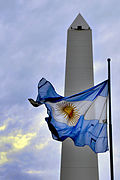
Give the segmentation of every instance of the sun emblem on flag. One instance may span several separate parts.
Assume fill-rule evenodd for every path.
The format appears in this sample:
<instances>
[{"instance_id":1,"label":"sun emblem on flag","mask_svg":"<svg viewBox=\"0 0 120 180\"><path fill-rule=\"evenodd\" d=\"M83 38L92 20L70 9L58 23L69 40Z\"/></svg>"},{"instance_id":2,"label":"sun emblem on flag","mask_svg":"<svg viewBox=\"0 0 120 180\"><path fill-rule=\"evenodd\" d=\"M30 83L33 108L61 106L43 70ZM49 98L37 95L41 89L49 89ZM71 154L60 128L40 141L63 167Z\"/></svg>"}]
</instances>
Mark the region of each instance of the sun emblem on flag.
<instances>
[{"instance_id":1,"label":"sun emblem on flag","mask_svg":"<svg viewBox=\"0 0 120 180\"><path fill-rule=\"evenodd\" d=\"M65 102L65 101L56 105L58 106L56 107L59 112L63 114L65 119L66 119L68 125L71 126L75 126L77 123L80 116L79 112L76 107L75 104L74 104L71 102Z\"/></svg>"}]
</instances>

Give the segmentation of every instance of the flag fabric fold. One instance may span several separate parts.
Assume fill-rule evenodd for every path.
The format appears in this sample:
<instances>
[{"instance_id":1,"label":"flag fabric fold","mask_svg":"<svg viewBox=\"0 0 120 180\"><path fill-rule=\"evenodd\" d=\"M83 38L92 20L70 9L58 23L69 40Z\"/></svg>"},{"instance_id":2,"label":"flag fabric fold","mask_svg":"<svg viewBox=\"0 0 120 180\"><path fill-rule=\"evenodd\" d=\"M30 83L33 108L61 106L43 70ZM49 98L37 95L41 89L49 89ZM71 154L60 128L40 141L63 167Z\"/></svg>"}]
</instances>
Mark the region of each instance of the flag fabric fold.
<instances>
[{"instance_id":1,"label":"flag fabric fold","mask_svg":"<svg viewBox=\"0 0 120 180\"><path fill-rule=\"evenodd\" d=\"M95 152L98 153L104 152L108 150L107 126L107 108L108 86L108 80L105 81L91 88L77 94L66 97L61 96L57 94L54 88L50 82L43 78L39 81L38 88L38 95L36 101L29 99L32 105L36 107L42 104L45 104L49 116L45 118L45 119L52 134L53 139L60 141L64 141L68 137L72 139L73 140L75 145L81 147L87 145Z\"/></svg>"}]
</instances>

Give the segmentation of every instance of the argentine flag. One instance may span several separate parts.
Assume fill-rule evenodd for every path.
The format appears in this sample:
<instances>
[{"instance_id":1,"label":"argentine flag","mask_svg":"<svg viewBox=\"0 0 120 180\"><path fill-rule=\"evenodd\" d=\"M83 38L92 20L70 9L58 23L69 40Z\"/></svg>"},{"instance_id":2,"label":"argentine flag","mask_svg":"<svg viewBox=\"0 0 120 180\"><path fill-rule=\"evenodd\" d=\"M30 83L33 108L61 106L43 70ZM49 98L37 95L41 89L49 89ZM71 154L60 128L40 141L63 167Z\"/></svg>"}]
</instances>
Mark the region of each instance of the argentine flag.
<instances>
[{"instance_id":1,"label":"argentine flag","mask_svg":"<svg viewBox=\"0 0 120 180\"><path fill-rule=\"evenodd\" d=\"M47 109L48 117L45 118L46 121L54 139L60 141L64 141L67 137L71 138L76 146L80 146L81 147L87 145L95 152L98 153L104 152L108 150L107 127L107 108L108 86L108 82L107 80L91 88L77 94L71 96L65 97L63 97L56 93L55 89L54 88L50 82L43 78L39 81L38 88L38 95L36 101L32 100L34 99L29 99L29 100L33 106L37 107L42 104L46 104L45 105Z\"/></svg>"}]
</instances>

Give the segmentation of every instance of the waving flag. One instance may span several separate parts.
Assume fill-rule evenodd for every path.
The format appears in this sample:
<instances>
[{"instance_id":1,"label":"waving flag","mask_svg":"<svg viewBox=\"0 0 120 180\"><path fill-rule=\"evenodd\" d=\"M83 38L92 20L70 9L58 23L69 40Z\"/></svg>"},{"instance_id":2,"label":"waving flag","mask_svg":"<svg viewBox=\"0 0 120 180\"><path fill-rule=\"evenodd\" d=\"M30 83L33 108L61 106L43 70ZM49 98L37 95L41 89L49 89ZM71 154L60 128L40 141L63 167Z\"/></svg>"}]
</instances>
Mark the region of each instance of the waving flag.
<instances>
[{"instance_id":1,"label":"waving flag","mask_svg":"<svg viewBox=\"0 0 120 180\"><path fill-rule=\"evenodd\" d=\"M104 152L108 150L107 127L107 113L106 109L107 109L108 86L108 82L107 80L89 89L74 95L66 97L63 97L57 94L54 88L50 82L43 78L39 81L38 88L38 95L36 101L32 100L34 99L29 99L32 105L36 107L42 104L45 104L49 116L45 119L47 122L50 130L54 139L60 141L64 141L67 137L71 138L76 146L80 146L89 145L93 151L97 153Z\"/></svg>"}]
</instances>

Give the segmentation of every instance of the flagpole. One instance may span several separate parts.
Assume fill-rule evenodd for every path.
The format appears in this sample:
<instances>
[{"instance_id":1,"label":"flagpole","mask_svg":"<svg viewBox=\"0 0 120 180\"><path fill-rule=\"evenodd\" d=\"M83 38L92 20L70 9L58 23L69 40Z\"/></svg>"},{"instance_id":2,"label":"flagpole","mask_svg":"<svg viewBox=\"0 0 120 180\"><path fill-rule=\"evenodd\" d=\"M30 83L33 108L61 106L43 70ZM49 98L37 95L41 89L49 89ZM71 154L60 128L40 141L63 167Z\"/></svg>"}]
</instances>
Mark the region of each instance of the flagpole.
<instances>
[{"instance_id":1,"label":"flagpole","mask_svg":"<svg viewBox=\"0 0 120 180\"><path fill-rule=\"evenodd\" d=\"M114 174L113 159L113 149L112 134L112 128L111 113L111 83L110 68L110 63L111 59L109 58L107 59L108 63L108 85L109 99L109 142L110 150L109 148L110 152L110 168L111 176L111 180L114 180Z\"/></svg>"}]
</instances>

